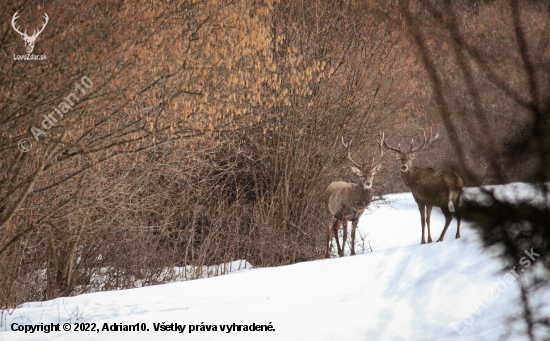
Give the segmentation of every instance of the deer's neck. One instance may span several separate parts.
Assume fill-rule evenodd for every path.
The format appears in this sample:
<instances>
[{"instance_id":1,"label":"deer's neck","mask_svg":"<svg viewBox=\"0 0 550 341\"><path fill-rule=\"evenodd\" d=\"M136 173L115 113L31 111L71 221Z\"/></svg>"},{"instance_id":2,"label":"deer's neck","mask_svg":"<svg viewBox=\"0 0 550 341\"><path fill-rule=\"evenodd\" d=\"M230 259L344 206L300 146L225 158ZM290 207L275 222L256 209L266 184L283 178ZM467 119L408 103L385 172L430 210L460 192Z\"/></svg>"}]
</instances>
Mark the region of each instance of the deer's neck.
<instances>
[{"instance_id":1,"label":"deer's neck","mask_svg":"<svg viewBox=\"0 0 550 341\"><path fill-rule=\"evenodd\" d=\"M356 183L356 186L353 191L353 194L349 194L353 197L353 201L358 205L362 205L366 203L371 201L373 195L373 191L372 188L364 188L363 184L363 182Z\"/></svg>"},{"instance_id":2,"label":"deer's neck","mask_svg":"<svg viewBox=\"0 0 550 341\"><path fill-rule=\"evenodd\" d=\"M405 172L401 172L401 179L403 184L407 189L411 189L415 180L417 172L417 170L415 166L411 164L411 167Z\"/></svg>"},{"instance_id":3,"label":"deer's neck","mask_svg":"<svg viewBox=\"0 0 550 341\"><path fill-rule=\"evenodd\" d=\"M372 199L373 195L373 191L372 186L371 188L363 189L361 189L361 193L362 203L363 204L369 203Z\"/></svg>"}]
</instances>

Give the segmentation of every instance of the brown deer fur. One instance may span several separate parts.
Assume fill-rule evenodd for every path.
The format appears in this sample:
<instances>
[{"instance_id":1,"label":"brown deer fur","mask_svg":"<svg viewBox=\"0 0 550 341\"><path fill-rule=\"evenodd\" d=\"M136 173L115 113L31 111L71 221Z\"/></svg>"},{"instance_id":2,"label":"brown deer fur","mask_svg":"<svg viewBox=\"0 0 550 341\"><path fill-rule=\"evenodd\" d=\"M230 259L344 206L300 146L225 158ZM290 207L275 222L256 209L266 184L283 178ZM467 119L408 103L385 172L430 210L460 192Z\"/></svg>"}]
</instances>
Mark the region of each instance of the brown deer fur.
<instances>
[{"instance_id":1,"label":"brown deer fur","mask_svg":"<svg viewBox=\"0 0 550 341\"><path fill-rule=\"evenodd\" d=\"M409 152L404 152L397 148L390 147L385 141L382 134L381 142L385 147L395 152L395 157L401 162L401 179L404 186L411 191L420 211L421 216L422 234L421 244L426 244L424 232L426 221L428 228L428 243L432 242L430 230L430 217L433 206L440 207L445 217L445 225L438 242L443 241L446 232L450 224L452 217L448 205L452 202L456 213L457 223L457 229L456 238L460 238L460 228L461 216L459 208L460 197L462 193L463 183L460 177L454 172L447 170L436 170L432 168L423 168L414 166L412 161L417 155L420 150L433 140L437 139L438 135L433 138L431 133L429 139L424 135L424 143L419 148L413 149L413 143Z\"/></svg>"}]
</instances>

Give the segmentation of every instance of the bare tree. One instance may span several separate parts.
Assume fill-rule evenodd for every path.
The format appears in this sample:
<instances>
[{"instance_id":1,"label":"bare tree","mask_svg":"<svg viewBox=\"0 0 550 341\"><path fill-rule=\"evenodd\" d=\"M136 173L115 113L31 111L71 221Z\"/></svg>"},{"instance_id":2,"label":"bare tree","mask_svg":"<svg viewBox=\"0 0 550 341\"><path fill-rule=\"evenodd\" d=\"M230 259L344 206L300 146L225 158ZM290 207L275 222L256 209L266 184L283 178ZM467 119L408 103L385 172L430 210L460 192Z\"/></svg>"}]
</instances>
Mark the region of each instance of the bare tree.
<instances>
[{"instance_id":1,"label":"bare tree","mask_svg":"<svg viewBox=\"0 0 550 341\"><path fill-rule=\"evenodd\" d=\"M413 43L417 46L419 58L423 66L436 104L435 108L452 143L456 157L466 176L478 183L484 182L472 161L475 154L486 164L493 183L506 183L518 179L510 169L521 166L521 179L531 183L523 185L536 194L537 200L527 199L511 203L501 197L490 187L481 187L481 192L487 199L483 205L474 198L463 198L461 210L464 219L472 221L487 247L498 245L507 270L519 264L527 251L537 253L537 272L532 266L523 270L519 282L521 313L508 319L509 335L502 335L502 339L522 333L529 340L547 340L550 328L546 302L537 303L533 300L542 288L547 288L550 276L550 245L549 241L550 207L549 186L544 183L550 179L550 134L550 100L548 67L550 61L542 46L546 45L550 20L548 2L510 0L505 2L427 2L401 1L401 12Z\"/></svg>"}]
</instances>

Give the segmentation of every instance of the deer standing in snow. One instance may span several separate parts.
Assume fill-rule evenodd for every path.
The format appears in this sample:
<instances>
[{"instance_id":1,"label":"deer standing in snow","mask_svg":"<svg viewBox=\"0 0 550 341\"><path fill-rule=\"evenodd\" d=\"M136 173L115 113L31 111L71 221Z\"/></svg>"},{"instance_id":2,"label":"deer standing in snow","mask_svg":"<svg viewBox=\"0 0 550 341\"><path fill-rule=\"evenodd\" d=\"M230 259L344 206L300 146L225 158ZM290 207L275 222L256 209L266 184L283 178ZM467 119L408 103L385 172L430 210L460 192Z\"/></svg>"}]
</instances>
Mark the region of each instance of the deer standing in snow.
<instances>
[{"instance_id":1,"label":"deer standing in snow","mask_svg":"<svg viewBox=\"0 0 550 341\"><path fill-rule=\"evenodd\" d=\"M352 171L361 178L357 183L337 182L333 182L327 187L326 191L328 195L327 205L329 211L332 216L328 229L327 236L327 246L325 258L329 258L330 248L331 232L333 232L335 238L339 256L344 257L344 250L347 238L347 227L348 221L352 221L351 242L351 255L355 255L355 234L358 222L365 209L370 205L373 196L373 192L372 188L374 175L378 172L381 166L378 162L382 155L382 150L380 145L381 154L378 160L373 159L370 165L363 166L355 162L350 155L350 147L351 141L346 145L342 136L342 142L347 150L347 157L356 167L351 167ZM338 234L341 223L343 226L343 242L342 247L340 247Z\"/></svg>"},{"instance_id":2,"label":"deer standing in snow","mask_svg":"<svg viewBox=\"0 0 550 341\"><path fill-rule=\"evenodd\" d=\"M410 150L408 152L400 150L400 146L396 148L389 146L384 138L384 134L381 134L379 143L391 151L395 152L394 157L401 162L401 179L404 186L411 191L420 211L421 216L422 234L421 244L426 244L424 232L426 221L428 228L428 243L432 242L430 230L430 217L433 206L440 207L445 217L445 226L437 242L443 241L446 232L450 224L452 217L448 206L450 201L452 201L456 214L457 222L457 229L456 238L460 238L460 227L461 215L459 209L459 205L463 184L462 180L457 174L452 171L446 170L436 170L432 168L424 168L413 166L413 160L422 149L432 141L438 138L438 133L434 138L431 130L428 140L424 131L424 141L420 147L414 148L414 138L412 141Z\"/></svg>"}]
</instances>

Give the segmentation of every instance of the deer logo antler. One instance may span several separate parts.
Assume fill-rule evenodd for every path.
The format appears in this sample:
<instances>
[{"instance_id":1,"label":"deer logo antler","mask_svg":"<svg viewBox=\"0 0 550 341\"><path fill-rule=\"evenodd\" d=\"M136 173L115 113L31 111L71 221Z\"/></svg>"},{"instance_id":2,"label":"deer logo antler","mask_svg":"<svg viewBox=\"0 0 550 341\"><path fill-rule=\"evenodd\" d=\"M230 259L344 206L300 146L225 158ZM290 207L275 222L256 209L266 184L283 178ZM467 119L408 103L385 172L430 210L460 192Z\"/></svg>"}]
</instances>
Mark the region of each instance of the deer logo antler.
<instances>
[{"instance_id":1,"label":"deer logo antler","mask_svg":"<svg viewBox=\"0 0 550 341\"><path fill-rule=\"evenodd\" d=\"M16 27L16 21L18 18L18 12L17 10L12 19L12 26L16 32L20 34L25 42L25 46L28 54L32 53L34 48L35 42L37 38L47 25L49 18L47 14L46 13L44 14L45 22L43 22L43 27L38 32L34 31L32 36L29 37L26 33L26 29L23 33Z\"/></svg>"}]
</instances>

